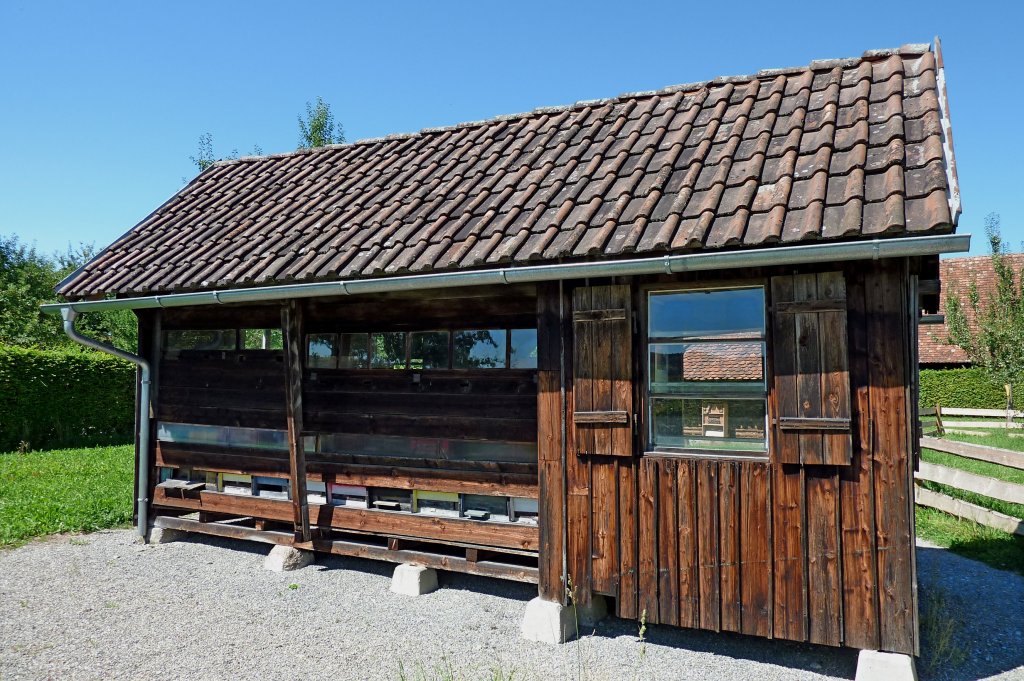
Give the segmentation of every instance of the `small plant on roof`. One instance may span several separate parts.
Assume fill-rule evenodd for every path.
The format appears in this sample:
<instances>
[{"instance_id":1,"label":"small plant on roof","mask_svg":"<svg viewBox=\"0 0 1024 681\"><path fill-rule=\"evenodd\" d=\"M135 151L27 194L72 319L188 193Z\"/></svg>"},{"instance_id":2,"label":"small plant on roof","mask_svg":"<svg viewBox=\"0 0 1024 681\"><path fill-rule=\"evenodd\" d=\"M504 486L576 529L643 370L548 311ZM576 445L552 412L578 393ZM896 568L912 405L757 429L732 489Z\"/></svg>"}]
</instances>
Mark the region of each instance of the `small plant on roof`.
<instances>
[{"instance_id":1,"label":"small plant on roof","mask_svg":"<svg viewBox=\"0 0 1024 681\"><path fill-rule=\"evenodd\" d=\"M306 102L306 116L304 120L300 114L298 121L300 134L298 149L308 149L326 146L332 144L340 144L346 142L343 127L340 123L336 124L330 106L321 97L317 97L315 105L310 102Z\"/></svg>"}]
</instances>

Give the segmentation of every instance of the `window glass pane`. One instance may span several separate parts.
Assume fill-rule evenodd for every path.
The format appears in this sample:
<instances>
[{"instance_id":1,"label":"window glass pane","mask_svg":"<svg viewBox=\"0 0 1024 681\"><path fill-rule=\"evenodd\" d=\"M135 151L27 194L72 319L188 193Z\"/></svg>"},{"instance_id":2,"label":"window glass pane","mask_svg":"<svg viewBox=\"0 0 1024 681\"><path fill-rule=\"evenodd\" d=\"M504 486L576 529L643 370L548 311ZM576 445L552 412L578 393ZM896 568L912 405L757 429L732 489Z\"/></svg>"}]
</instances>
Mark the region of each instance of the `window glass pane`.
<instances>
[{"instance_id":1,"label":"window glass pane","mask_svg":"<svg viewBox=\"0 0 1024 681\"><path fill-rule=\"evenodd\" d=\"M506 356L506 333L504 329L495 330L470 330L456 331L454 338L454 348L453 367L458 369L477 368L504 368Z\"/></svg>"},{"instance_id":2,"label":"window glass pane","mask_svg":"<svg viewBox=\"0 0 1024 681\"><path fill-rule=\"evenodd\" d=\"M245 329L241 330L242 348L248 350L279 350L283 349L283 338L281 329L270 328L272 329Z\"/></svg>"},{"instance_id":3,"label":"window glass pane","mask_svg":"<svg viewBox=\"0 0 1024 681\"><path fill-rule=\"evenodd\" d=\"M234 350L236 346L236 332L233 328L225 330L183 330L166 332L165 341L165 349L170 350Z\"/></svg>"},{"instance_id":4,"label":"window glass pane","mask_svg":"<svg viewBox=\"0 0 1024 681\"><path fill-rule=\"evenodd\" d=\"M655 448L693 448L728 451L762 452L766 450L766 399L716 399L652 398L651 403L651 441Z\"/></svg>"},{"instance_id":5,"label":"window glass pane","mask_svg":"<svg viewBox=\"0 0 1024 681\"><path fill-rule=\"evenodd\" d=\"M744 289L688 291L684 292L659 292L651 294L649 312L650 338L655 339L705 337L744 337L759 338L763 336L765 324L765 306L763 289L758 287Z\"/></svg>"},{"instance_id":6,"label":"window glass pane","mask_svg":"<svg viewBox=\"0 0 1024 681\"><path fill-rule=\"evenodd\" d=\"M431 331L429 332L415 332L411 334L410 369L448 369L449 331Z\"/></svg>"},{"instance_id":7,"label":"window glass pane","mask_svg":"<svg viewBox=\"0 0 1024 681\"><path fill-rule=\"evenodd\" d=\"M194 424L168 423L161 422L158 425L157 440L165 442L214 445L272 450L288 450L287 432L283 430L229 427Z\"/></svg>"},{"instance_id":8,"label":"window glass pane","mask_svg":"<svg viewBox=\"0 0 1024 681\"><path fill-rule=\"evenodd\" d=\"M307 336L308 342L307 367L312 368L336 368L336 347L337 339L335 334L311 334Z\"/></svg>"},{"instance_id":9,"label":"window glass pane","mask_svg":"<svg viewBox=\"0 0 1024 681\"><path fill-rule=\"evenodd\" d=\"M345 369L363 369L369 367L369 336L365 333L343 333L338 335L338 344L337 348L338 368Z\"/></svg>"},{"instance_id":10,"label":"window glass pane","mask_svg":"<svg viewBox=\"0 0 1024 681\"><path fill-rule=\"evenodd\" d=\"M385 368L402 369L406 368L405 353L405 332L378 332L370 335L370 343L372 351L371 368Z\"/></svg>"},{"instance_id":11,"label":"window glass pane","mask_svg":"<svg viewBox=\"0 0 1024 681\"><path fill-rule=\"evenodd\" d=\"M651 343L649 347L650 361L650 391L655 394L721 395L736 394L764 395L764 345L761 341L741 342Z\"/></svg>"},{"instance_id":12,"label":"window glass pane","mask_svg":"<svg viewBox=\"0 0 1024 681\"><path fill-rule=\"evenodd\" d=\"M537 367L537 329L514 329L510 331L511 342L511 368L518 368L531 369Z\"/></svg>"},{"instance_id":13,"label":"window glass pane","mask_svg":"<svg viewBox=\"0 0 1024 681\"><path fill-rule=\"evenodd\" d=\"M483 461L493 461L537 463L537 452L535 443L519 443L498 441L464 440L440 438L371 435L331 433L319 435L320 452L356 455L369 455L399 458L419 458L436 460Z\"/></svg>"}]
</instances>

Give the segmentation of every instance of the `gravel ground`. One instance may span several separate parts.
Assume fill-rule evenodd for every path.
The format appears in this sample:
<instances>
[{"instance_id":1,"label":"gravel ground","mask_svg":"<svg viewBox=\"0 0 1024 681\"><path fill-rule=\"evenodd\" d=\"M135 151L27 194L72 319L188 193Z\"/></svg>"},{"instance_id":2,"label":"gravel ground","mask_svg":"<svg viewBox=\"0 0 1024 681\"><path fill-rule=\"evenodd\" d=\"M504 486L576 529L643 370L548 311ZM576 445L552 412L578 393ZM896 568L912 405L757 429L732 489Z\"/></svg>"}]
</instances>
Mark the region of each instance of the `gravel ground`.
<instances>
[{"instance_id":1,"label":"gravel ground","mask_svg":"<svg viewBox=\"0 0 1024 681\"><path fill-rule=\"evenodd\" d=\"M333 679L398 679L400 662L411 679L439 678L441 669L452 668L455 679L491 679L495 667L519 679L754 679L758 680L853 678L856 662L855 651L655 626L648 627L646 644L638 641L636 623L609 618L581 642L560 646L526 643L517 634L525 603L536 593L535 587L457 574L442 574L440 591L414 599L388 592L392 564L336 557L322 558L315 565L294 573L272 573L261 569L267 546L199 537L176 543L149 547L135 544L129 531L111 531L82 536L58 536L0 553L0 679L328 678ZM977 653L958 670L931 678L977 679L1002 673L1002 678L1024 678L1024 605L1024 579L936 549L919 550L922 596L938 582L954 596L966 622L986 622L963 629L961 644Z\"/></svg>"}]
</instances>

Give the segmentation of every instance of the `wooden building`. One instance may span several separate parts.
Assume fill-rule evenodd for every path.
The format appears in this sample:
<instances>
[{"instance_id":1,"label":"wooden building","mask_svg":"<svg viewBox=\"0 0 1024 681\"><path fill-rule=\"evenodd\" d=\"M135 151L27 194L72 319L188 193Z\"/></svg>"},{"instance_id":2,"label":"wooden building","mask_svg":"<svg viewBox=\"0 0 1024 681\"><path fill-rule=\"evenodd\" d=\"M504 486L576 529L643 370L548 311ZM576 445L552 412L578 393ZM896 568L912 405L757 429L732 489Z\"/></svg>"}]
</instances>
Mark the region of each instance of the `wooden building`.
<instances>
[{"instance_id":1,"label":"wooden building","mask_svg":"<svg viewBox=\"0 0 1024 681\"><path fill-rule=\"evenodd\" d=\"M969 236L953 234L960 204L938 47L911 45L859 57L675 87L315 150L218 162L59 286L69 334L77 314L116 306L137 310L140 326L139 529L172 528L532 582L548 601L610 599L617 616L657 623L913 654L918 646L912 484L916 453L916 335L920 282L935 279L939 253L967 250Z\"/></svg>"}]
</instances>

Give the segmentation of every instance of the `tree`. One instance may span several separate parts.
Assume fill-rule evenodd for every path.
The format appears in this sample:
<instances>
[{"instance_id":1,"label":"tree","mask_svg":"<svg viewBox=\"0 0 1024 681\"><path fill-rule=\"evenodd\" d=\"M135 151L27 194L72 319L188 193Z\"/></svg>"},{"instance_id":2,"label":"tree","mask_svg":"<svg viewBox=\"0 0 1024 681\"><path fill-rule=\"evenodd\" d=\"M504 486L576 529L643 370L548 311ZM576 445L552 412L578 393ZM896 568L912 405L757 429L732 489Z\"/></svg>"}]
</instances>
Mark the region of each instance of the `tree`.
<instances>
[{"instance_id":1,"label":"tree","mask_svg":"<svg viewBox=\"0 0 1024 681\"><path fill-rule=\"evenodd\" d=\"M37 252L35 248L21 244L16 236L0 236L0 344L49 347L61 343L61 330L39 312L38 305L53 298L53 288L60 280L53 262Z\"/></svg>"},{"instance_id":2,"label":"tree","mask_svg":"<svg viewBox=\"0 0 1024 681\"><path fill-rule=\"evenodd\" d=\"M40 254L35 248L21 243L16 236L7 237L0 235L0 344L45 348L64 347L75 344L63 333L60 317L40 313L39 304L60 301L54 290L58 283L93 257L95 251L91 244L80 244L76 247L69 246L66 252L49 257ZM78 327L86 334L128 350L135 350L137 346L137 323L134 313L128 310L92 312L82 316Z\"/></svg>"},{"instance_id":3,"label":"tree","mask_svg":"<svg viewBox=\"0 0 1024 681\"><path fill-rule=\"evenodd\" d=\"M959 297L952 292L947 293L945 304L946 323L949 331L949 342L962 348L975 365L982 368L992 379L1003 385L1021 385L1024 381L1024 272L1015 272L1007 255L1009 251L1001 236L999 214L992 213L985 217L985 230L989 241L996 285L995 291L982 300L976 281L971 281L968 288L966 307Z\"/></svg>"},{"instance_id":4,"label":"tree","mask_svg":"<svg viewBox=\"0 0 1024 681\"><path fill-rule=\"evenodd\" d=\"M329 105L318 96L315 105L310 102L306 102L306 119L299 115L298 120L300 134L298 149L305 149L315 148L337 143L338 144L344 143L345 139L343 127L340 123L336 124Z\"/></svg>"}]
</instances>

